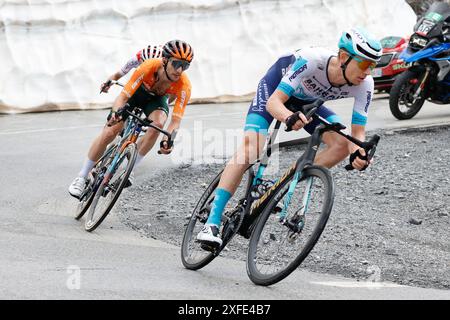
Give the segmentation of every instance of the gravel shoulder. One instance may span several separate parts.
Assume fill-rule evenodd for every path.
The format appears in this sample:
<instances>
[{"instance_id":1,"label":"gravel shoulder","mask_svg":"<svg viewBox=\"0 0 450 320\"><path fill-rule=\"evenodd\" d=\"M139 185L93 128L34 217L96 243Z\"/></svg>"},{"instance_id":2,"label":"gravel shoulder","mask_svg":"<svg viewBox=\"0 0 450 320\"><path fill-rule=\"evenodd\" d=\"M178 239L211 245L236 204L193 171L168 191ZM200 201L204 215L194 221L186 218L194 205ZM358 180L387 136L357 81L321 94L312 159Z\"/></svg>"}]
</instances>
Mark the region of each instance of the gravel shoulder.
<instances>
[{"instance_id":1,"label":"gravel shoulder","mask_svg":"<svg viewBox=\"0 0 450 320\"><path fill-rule=\"evenodd\" d=\"M364 172L346 173L343 164L331 170L336 184L336 194L333 211L323 234L310 254L300 267L311 271L354 278L359 281L366 281L376 272L379 280L427 288L450 289L450 126L396 131L375 131L381 138L374 165ZM180 246L188 216L210 181L223 167L224 161L219 159L216 163L195 166L186 164L174 169L160 171L156 175L146 178L142 184L125 191L117 206L121 222L149 237ZM238 235L221 255L233 259L245 260L248 241ZM304 145L282 149L279 154L280 170L287 168L300 155Z\"/></svg>"}]
</instances>

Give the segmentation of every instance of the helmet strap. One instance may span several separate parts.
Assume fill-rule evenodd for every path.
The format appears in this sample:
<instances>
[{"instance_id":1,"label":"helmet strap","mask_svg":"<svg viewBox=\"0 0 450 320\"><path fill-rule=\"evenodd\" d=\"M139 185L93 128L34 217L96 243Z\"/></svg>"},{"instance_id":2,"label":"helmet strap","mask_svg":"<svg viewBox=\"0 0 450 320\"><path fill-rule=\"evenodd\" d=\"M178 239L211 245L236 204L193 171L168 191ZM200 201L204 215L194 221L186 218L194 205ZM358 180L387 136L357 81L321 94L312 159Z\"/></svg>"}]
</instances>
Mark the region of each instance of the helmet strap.
<instances>
[{"instance_id":1,"label":"helmet strap","mask_svg":"<svg viewBox=\"0 0 450 320\"><path fill-rule=\"evenodd\" d=\"M346 75L346 71L347 67L351 61L352 59L352 58L350 55L349 57L345 63L341 65L342 73L343 71L343 76L349 86L353 86L353 82L352 84L348 79Z\"/></svg>"},{"instance_id":2,"label":"helmet strap","mask_svg":"<svg viewBox=\"0 0 450 320\"><path fill-rule=\"evenodd\" d=\"M172 80L168 74L167 69L167 67L169 59L168 58L166 63L164 63L164 68L165 74L168 79L170 82L174 82L174 80Z\"/></svg>"}]
</instances>

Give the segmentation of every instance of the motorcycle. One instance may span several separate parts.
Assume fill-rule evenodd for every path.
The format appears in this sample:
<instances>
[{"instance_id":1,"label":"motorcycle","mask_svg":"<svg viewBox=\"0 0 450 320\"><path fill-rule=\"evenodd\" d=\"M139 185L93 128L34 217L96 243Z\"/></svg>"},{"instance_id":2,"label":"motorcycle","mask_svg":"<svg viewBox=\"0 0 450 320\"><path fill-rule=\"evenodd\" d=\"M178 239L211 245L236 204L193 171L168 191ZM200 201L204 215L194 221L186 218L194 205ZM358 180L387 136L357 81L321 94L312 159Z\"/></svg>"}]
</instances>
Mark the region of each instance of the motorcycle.
<instances>
[{"instance_id":1,"label":"motorcycle","mask_svg":"<svg viewBox=\"0 0 450 320\"><path fill-rule=\"evenodd\" d=\"M400 58L404 60L409 67L406 71L399 75L396 79L391 90L389 101L391 113L399 120L410 119L416 115L422 107L426 100L438 104L450 104L450 5L445 2L435 2L430 7L426 14L417 23L414 28L414 32L409 41L407 48L400 54Z\"/></svg>"}]
</instances>

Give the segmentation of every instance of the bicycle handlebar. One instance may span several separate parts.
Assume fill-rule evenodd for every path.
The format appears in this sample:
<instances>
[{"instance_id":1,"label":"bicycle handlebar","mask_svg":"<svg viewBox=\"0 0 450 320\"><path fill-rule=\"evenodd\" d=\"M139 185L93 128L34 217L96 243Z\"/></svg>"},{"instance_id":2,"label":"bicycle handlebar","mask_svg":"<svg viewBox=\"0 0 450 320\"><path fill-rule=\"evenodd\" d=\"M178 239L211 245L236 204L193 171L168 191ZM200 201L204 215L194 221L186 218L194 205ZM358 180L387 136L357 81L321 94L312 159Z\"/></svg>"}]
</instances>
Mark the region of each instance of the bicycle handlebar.
<instances>
[{"instance_id":1,"label":"bicycle handlebar","mask_svg":"<svg viewBox=\"0 0 450 320\"><path fill-rule=\"evenodd\" d=\"M125 107L122 109L118 109L120 110L116 112L120 117L124 113L126 113L140 122L143 125L141 126L150 127L162 133L168 137L168 141L169 148L173 146L173 143L177 133L176 129L171 133L167 132L162 129L151 124L153 121L146 119L142 119L137 116L132 112L131 112ZM108 80L104 85L109 87L113 85L117 85L123 87L125 86L121 83L117 81L113 80ZM100 92L100 93L104 92L103 87ZM160 150L157 154L161 154Z\"/></svg>"},{"instance_id":2,"label":"bicycle handlebar","mask_svg":"<svg viewBox=\"0 0 450 320\"><path fill-rule=\"evenodd\" d=\"M370 161L373 157L375 153L378 143L381 137L375 134L368 142L361 142L361 145L358 146L362 147L365 151L367 156L367 161ZM346 171L351 171L355 169L351 164L349 164L345 166Z\"/></svg>"},{"instance_id":3,"label":"bicycle handlebar","mask_svg":"<svg viewBox=\"0 0 450 320\"><path fill-rule=\"evenodd\" d=\"M323 130L326 131L333 131L339 134L358 146L364 149L366 153L368 162L373 158L381 136L375 135L368 141L361 141L341 131L347 128L340 123L330 123L316 114L318 109L325 101L322 99L317 99L316 101L310 104L303 106L303 112L306 118L309 119L312 117L318 120L325 126ZM292 126L300 119L299 115L301 111L297 111L287 124L286 132L292 131ZM344 168L348 171L354 170L353 166L350 164Z\"/></svg>"},{"instance_id":4,"label":"bicycle handlebar","mask_svg":"<svg viewBox=\"0 0 450 320\"><path fill-rule=\"evenodd\" d=\"M123 87L125 86L121 83L115 80L109 80L103 85L102 86L102 87L100 91L100 95L102 92L106 92L104 91L104 87L109 87L113 85L117 85Z\"/></svg>"},{"instance_id":5,"label":"bicycle handlebar","mask_svg":"<svg viewBox=\"0 0 450 320\"><path fill-rule=\"evenodd\" d=\"M292 131L292 127L299 119L300 121L300 113L303 113L308 120L315 114L320 106L323 105L324 101L323 99L317 99L316 101L310 104L303 106L303 112L299 111L295 112L292 116L287 119L286 123L286 127L285 131L288 132Z\"/></svg>"},{"instance_id":6,"label":"bicycle handlebar","mask_svg":"<svg viewBox=\"0 0 450 320\"><path fill-rule=\"evenodd\" d=\"M174 141L178 131L176 130L174 130L168 137L169 139L167 141L169 150L173 145L174 143ZM161 154L163 153L159 150L158 150L157 154Z\"/></svg>"},{"instance_id":7,"label":"bicycle handlebar","mask_svg":"<svg viewBox=\"0 0 450 320\"><path fill-rule=\"evenodd\" d=\"M143 119L142 119L137 116L132 112L131 112L126 108L121 111L122 114L124 112L131 116L140 122L143 126L150 127L154 129L167 136L169 140L167 140L169 148L173 146L173 142L177 134L177 130L175 130L171 133L168 132L156 126L152 125L153 120ZM162 154L159 150L157 154Z\"/></svg>"}]
</instances>

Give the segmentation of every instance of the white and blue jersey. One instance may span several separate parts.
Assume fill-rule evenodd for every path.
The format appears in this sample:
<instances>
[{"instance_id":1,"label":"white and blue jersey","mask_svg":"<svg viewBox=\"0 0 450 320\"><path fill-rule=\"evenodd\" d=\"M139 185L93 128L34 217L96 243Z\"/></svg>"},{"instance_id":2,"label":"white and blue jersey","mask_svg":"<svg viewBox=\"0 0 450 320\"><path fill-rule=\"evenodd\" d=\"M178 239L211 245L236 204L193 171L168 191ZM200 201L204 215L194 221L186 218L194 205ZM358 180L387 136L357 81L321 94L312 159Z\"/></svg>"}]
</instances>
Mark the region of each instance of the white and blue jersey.
<instances>
[{"instance_id":1,"label":"white and blue jersey","mask_svg":"<svg viewBox=\"0 0 450 320\"><path fill-rule=\"evenodd\" d=\"M290 97L286 105L291 110L300 110L303 105L310 103L320 98L327 101L353 97L355 98L353 109L352 124L365 126L367 122L368 109L372 100L374 85L373 78L369 76L358 86L345 85L338 87L333 86L329 80L327 71L331 58L335 56L334 52L323 48L308 48L297 51L293 54L281 57L268 71L260 82L254 99L248 113L245 131L252 130L265 134L273 119L266 109L267 101L274 91L278 89ZM341 122L338 116L332 111L323 105L318 111L319 115L331 122ZM318 122L314 122L304 127L311 134Z\"/></svg>"}]
</instances>

